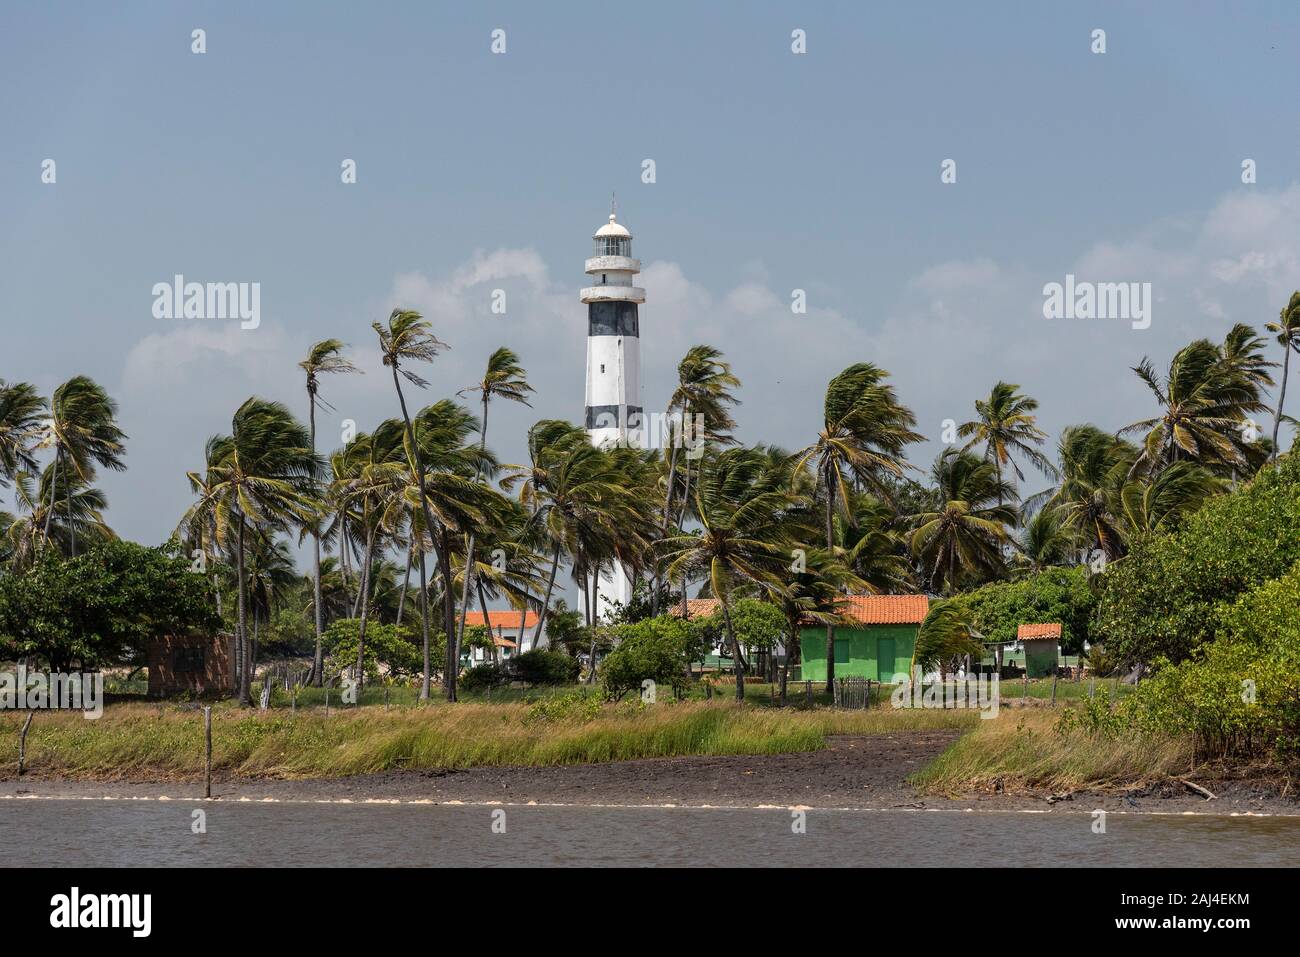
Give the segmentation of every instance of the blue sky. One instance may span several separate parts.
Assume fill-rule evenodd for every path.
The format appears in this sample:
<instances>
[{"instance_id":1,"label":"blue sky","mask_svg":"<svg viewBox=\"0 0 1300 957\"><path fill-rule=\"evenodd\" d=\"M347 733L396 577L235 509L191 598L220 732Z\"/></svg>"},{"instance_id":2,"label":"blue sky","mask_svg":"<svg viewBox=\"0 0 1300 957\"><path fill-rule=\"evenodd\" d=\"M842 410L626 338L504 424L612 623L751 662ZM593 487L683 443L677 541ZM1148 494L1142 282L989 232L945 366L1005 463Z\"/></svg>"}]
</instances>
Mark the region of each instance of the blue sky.
<instances>
[{"instance_id":1,"label":"blue sky","mask_svg":"<svg viewBox=\"0 0 1300 957\"><path fill-rule=\"evenodd\" d=\"M516 347L539 391L533 408L495 412L493 446L517 461L526 424L541 416L581 416L585 315L577 297L592 232L605 218L612 189L645 267L642 326L646 407L661 407L677 359L696 341L721 346L742 378L741 438L798 446L815 435L824 382L853 360L886 367L932 439L1001 377L1038 396L1049 431L1080 420L1116 428L1153 411L1129 367L1148 354L1161 366L1178 346L1242 320L1263 328L1300 284L1300 140L1295 77L1300 11L1293 3L995 4L727 3L315 4L7 4L0 18L0 379L33 381L46 392L78 371L96 377L121 403L130 471L103 479L118 533L149 542L164 538L189 500L183 472L200 464L203 442L250 393L303 405L296 363L312 341L337 335L370 374L327 384L327 398L364 428L395 411L368 324L398 304L423 309L453 349L430 370L429 401L469 384L494 346ZM1041 288L1071 272L1098 281L1151 281L1155 298L1152 327L1043 320ZM193 280L261 283L262 326L246 332L227 322L155 320L150 287L178 272ZM489 313L491 289L507 289L507 315ZM790 314L792 289L808 290L808 314ZM342 159L357 160L358 183L340 183ZM807 54L790 53L792 29L807 31ZM506 29L507 53L489 52L492 29ZM1241 184L1242 159L1257 161L1258 183ZM192 29L207 31L207 53L190 53ZM1106 30L1107 53L1089 52L1092 29ZM939 164L956 159L957 183L940 183ZM57 183L40 183L43 159L57 161ZM925 467L940 447L932 440L912 456ZM656 160L657 183L640 182L644 158Z\"/></svg>"}]
</instances>

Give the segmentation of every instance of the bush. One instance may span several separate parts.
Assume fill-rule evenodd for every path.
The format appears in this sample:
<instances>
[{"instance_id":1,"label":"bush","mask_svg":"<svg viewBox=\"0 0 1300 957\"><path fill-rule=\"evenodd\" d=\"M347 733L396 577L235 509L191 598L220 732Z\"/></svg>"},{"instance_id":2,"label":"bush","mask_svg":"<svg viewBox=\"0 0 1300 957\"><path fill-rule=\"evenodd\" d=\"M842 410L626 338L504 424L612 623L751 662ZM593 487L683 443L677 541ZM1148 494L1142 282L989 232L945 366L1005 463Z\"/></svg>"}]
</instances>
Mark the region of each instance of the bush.
<instances>
[{"instance_id":1,"label":"bush","mask_svg":"<svg viewBox=\"0 0 1300 957\"><path fill-rule=\"evenodd\" d=\"M409 627L367 621L365 659L366 678L371 681L379 676L379 665L383 664L394 677L421 673L423 669L422 648ZM327 677L334 677L357 662L360 620L350 618L333 621L322 635L323 650L327 656L325 671Z\"/></svg>"},{"instance_id":2,"label":"bush","mask_svg":"<svg viewBox=\"0 0 1300 957\"><path fill-rule=\"evenodd\" d=\"M1286 575L1263 585L1217 611L1221 637L1198 650L1192 658L1177 665L1160 660L1151 679L1143 682L1125 703L1132 724L1140 729L1192 734L1201 755L1244 754L1267 751L1279 756L1295 756L1300 749L1300 563Z\"/></svg>"},{"instance_id":3,"label":"bush","mask_svg":"<svg viewBox=\"0 0 1300 957\"><path fill-rule=\"evenodd\" d=\"M503 666L490 662L485 662L466 671L459 679L459 687L467 692L478 691L507 683L511 680Z\"/></svg>"},{"instance_id":4,"label":"bush","mask_svg":"<svg viewBox=\"0 0 1300 957\"><path fill-rule=\"evenodd\" d=\"M1097 631L1111 653L1124 662L1151 662L1161 657L1176 663L1187 659L1198 647L1214 638L1220 625L1220 603L1234 601L1251 589L1284 575L1300 557L1300 455L1283 456L1276 467L1268 467L1236 492L1213 499L1176 532L1158 535L1136 543L1128 556L1111 564L1103 576Z\"/></svg>"},{"instance_id":5,"label":"bush","mask_svg":"<svg viewBox=\"0 0 1300 957\"><path fill-rule=\"evenodd\" d=\"M1078 654L1090 637L1090 623L1096 607L1096 599L1089 584L1087 567L1080 566L1071 568L1051 568L1020 580L985 585L963 596L963 601L970 610L974 627L988 642L1011 642L1016 640L1019 625L1026 623L1062 623L1062 653Z\"/></svg>"},{"instance_id":6,"label":"bush","mask_svg":"<svg viewBox=\"0 0 1300 957\"><path fill-rule=\"evenodd\" d=\"M670 686L678 697L684 685L688 646L692 637L692 630L689 624L681 619L668 615L614 628L618 643L599 668L606 696L618 701L631 690L639 691L645 679Z\"/></svg>"},{"instance_id":7,"label":"bush","mask_svg":"<svg viewBox=\"0 0 1300 957\"><path fill-rule=\"evenodd\" d=\"M533 649L508 660L508 670L516 680L532 684L545 685L556 685L572 683L577 679L580 666L578 660L562 652L540 649Z\"/></svg>"}]
</instances>

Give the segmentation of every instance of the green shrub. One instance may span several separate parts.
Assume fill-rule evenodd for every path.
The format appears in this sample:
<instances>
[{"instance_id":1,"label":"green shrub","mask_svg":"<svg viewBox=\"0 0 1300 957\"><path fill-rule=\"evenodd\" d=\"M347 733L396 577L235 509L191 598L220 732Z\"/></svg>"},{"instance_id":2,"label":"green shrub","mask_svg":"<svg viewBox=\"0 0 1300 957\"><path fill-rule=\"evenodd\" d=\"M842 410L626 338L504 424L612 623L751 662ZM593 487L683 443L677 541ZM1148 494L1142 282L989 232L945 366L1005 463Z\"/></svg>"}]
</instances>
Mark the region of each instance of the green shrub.
<instances>
[{"instance_id":1,"label":"green shrub","mask_svg":"<svg viewBox=\"0 0 1300 957\"><path fill-rule=\"evenodd\" d=\"M507 669L515 680L541 685L554 685L567 684L576 681L579 673L580 665L576 659L562 652L542 649L533 649L508 660Z\"/></svg>"},{"instance_id":2,"label":"green shrub","mask_svg":"<svg viewBox=\"0 0 1300 957\"><path fill-rule=\"evenodd\" d=\"M692 627L680 618L662 616L614 628L618 644L601 664L600 673L606 696L618 701L631 690L639 691L646 680L670 686L678 696L684 685L688 648L692 639Z\"/></svg>"},{"instance_id":3,"label":"green shrub","mask_svg":"<svg viewBox=\"0 0 1300 957\"><path fill-rule=\"evenodd\" d=\"M971 612L973 626L989 642L1011 642L1016 640L1019 625L1026 623L1062 623L1061 643L1064 654L1077 654L1090 639L1090 623L1096 608L1096 598L1088 583L1088 568L1081 566L1070 568L1051 568L1016 581L994 583L983 586L963 596L963 600Z\"/></svg>"},{"instance_id":4,"label":"green shrub","mask_svg":"<svg viewBox=\"0 0 1300 957\"><path fill-rule=\"evenodd\" d=\"M460 687L467 692L478 691L508 683L511 680L504 667L492 662L485 662L468 670L460 677L459 682Z\"/></svg>"},{"instance_id":5,"label":"green shrub","mask_svg":"<svg viewBox=\"0 0 1300 957\"><path fill-rule=\"evenodd\" d=\"M1153 677L1141 683L1124 705L1130 724L1138 729L1193 735L1200 755L1271 753L1282 758L1300 753L1300 563L1286 575L1246 593L1237 601L1217 609L1219 638L1198 648L1191 658L1178 664L1158 660Z\"/></svg>"},{"instance_id":6,"label":"green shrub","mask_svg":"<svg viewBox=\"0 0 1300 957\"><path fill-rule=\"evenodd\" d=\"M1161 656L1175 663L1187 659L1198 647L1214 638L1220 626L1220 603L1233 601L1251 589L1284 575L1300 557L1300 456L1287 455L1232 494L1217 497L1189 518L1182 529L1136 542L1128 556L1111 564L1103 576L1096 632L1112 655L1125 662L1152 662Z\"/></svg>"}]
</instances>

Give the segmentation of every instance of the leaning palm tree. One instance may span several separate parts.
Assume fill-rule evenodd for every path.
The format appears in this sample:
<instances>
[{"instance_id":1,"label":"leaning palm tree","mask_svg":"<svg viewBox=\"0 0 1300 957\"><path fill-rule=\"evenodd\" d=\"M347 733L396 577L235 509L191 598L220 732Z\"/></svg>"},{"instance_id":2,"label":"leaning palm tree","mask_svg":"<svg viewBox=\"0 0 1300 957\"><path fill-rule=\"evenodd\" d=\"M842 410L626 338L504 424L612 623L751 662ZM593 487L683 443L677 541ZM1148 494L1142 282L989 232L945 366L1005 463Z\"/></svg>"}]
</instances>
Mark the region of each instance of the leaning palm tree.
<instances>
[{"instance_id":1,"label":"leaning palm tree","mask_svg":"<svg viewBox=\"0 0 1300 957\"><path fill-rule=\"evenodd\" d=\"M1132 467L1133 473L1155 473L1178 460L1194 460L1215 471L1241 470L1250 466L1242 426L1245 415L1267 409L1261 398L1259 370L1242 363L1241 356L1231 354L1241 345L1231 339L1224 349L1204 338L1193 342L1175 354L1166 376L1162 378L1147 357L1133 370L1150 389L1163 411L1159 416L1136 422L1122 429L1119 434L1143 433L1140 452Z\"/></svg>"},{"instance_id":2,"label":"leaning palm tree","mask_svg":"<svg viewBox=\"0 0 1300 957\"><path fill-rule=\"evenodd\" d=\"M13 480L19 471L35 472L38 466L31 451L39 436L46 402L33 385L23 382L7 383L0 378L0 487Z\"/></svg>"},{"instance_id":3,"label":"leaning palm tree","mask_svg":"<svg viewBox=\"0 0 1300 957\"><path fill-rule=\"evenodd\" d=\"M584 430L560 420L544 420L531 427L527 439L531 466L526 471L505 477L501 485L508 490L521 478L520 502L529 512L528 530L535 529L550 552L550 569L535 631L540 635L546 619L562 555L573 556L580 565L600 552L601 545L610 545L610 529L643 525L646 513L645 498L627 484L627 475L614 451L592 446ZM589 562L581 571L592 571Z\"/></svg>"},{"instance_id":4,"label":"leaning palm tree","mask_svg":"<svg viewBox=\"0 0 1300 957\"><path fill-rule=\"evenodd\" d=\"M802 451L796 470L800 473L808 464L813 468L823 505L826 548L835 548L835 516L838 512L844 521L852 520L848 510L850 486L864 487L888 501L893 492L888 480L902 477L907 466L902 456L907 445L924 438L913 430L915 415L898 401L894 390L886 381L888 373L869 362L852 365L831 380L825 394L823 427L815 443ZM832 690L834 679L834 625L827 625L827 691Z\"/></svg>"},{"instance_id":5,"label":"leaning palm tree","mask_svg":"<svg viewBox=\"0 0 1300 957\"><path fill-rule=\"evenodd\" d=\"M999 478L993 462L953 448L947 448L936 460L932 469L932 479L944 502L941 510L917 514L909 544L935 590L950 592L957 590L964 582L995 577L1006 569L1002 549L1010 540L1008 528L1017 522L1017 509L1007 501L1014 500L1015 494L1009 484Z\"/></svg>"},{"instance_id":6,"label":"leaning palm tree","mask_svg":"<svg viewBox=\"0 0 1300 957\"><path fill-rule=\"evenodd\" d=\"M1292 351L1300 352L1300 291L1296 291L1292 295L1286 307L1281 310L1278 322L1265 325L1268 331L1276 334L1276 340L1283 348L1283 361L1278 400L1274 412L1274 425L1272 435L1272 457L1276 459L1278 452L1278 440L1280 424L1282 419L1289 369L1289 356Z\"/></svg>"},{"instance_id":7,"label":"leaning palm tree","mask_svg":"<svg viewBox=\"0 0 1300 957\"><path fill-rule=\"evenodd\" d=\"M237 584L237 622L234 665L238 699L243 707L249 704L248 588L246 551L251 535L262 535L294 525L305 528L315 521L320 507L314 498L316 480L322 465L310 448L310 435L284 405L254 397L245 401L233 415L231 434L211 437L205 449L205 473L188 472L191 487L201 497L183 516L179 527L184 535L212 521L220 547L235 553Z\"/></svg>"},{"instance_id":8,"label":"leaning palm tree","mask_svg":"<svg viewBox=\"0 0 1300 957\"><path fill-rule=\"evenodd\" d=\"M806 625L852 626L854 619L843 610L843 594L867 587L867 582L855 574L847 564L831 552L820 548L804 549L802 561L788 564L782 580L783 588L770 596L785 618L787 630L786 652L780 678L780 695L782 703L786 702L790 662L801 650L801 628Z\"/></svg>"},{"instance_id":9,"label":"leaning palm tree","mask_svg":"<svg viewBox=\"0 0 1300 957\"><path fill-rule=\"evenodd\" d=\"M1070 536L1075 547L1089 553L1100 551L1108 561L1124 555L1125 534L1121 494L1138 454L1134 446L1092 425L1085 424L1066 427L1058 441L1058 463L1060 479L1058 485L1032 496L1026 503L1027 511L1041 510L1054 516Z\"/></svg>"},{"instance_id":10,"label":"leaning palm tree","mask_svg":"<svg viewBox=\"0 0 1300 957\"><path fill-rule=\"evenodd\" d=\"M125 469L123 459L125 434L116 424L117 405L102 387L86 376L76 376L59 386L54 393L42 445L54 448L53 475L49 487L51 494L57 489L71 492L74 483L60 484L57 476L60 469L70 470L78 481L87 485L94 479L95 465L115 470ZM46 513L45 540L49 539L49 523L55 511L52 506Z\"/></svg>"},{"instance_id":11,"label":"leaning palm tree","mask_svg":"<svg viewBox=\"0 0 1300 957\"><path fill-rule=\"evenodd\" d=\"M1014 456L1018 455L1026 459L1042 472L1050 476L1054 471L1052 465L1039 449L1048 435L1037 427L1034 413L1038 406L1037 400L1018 392L1019 386L999 381L993 388L988 399L975 401L977 419L961 424L957 431L958 436L969 439L962 451L983 444L986 458L994 463L998 481L1002 481L1004 468L1010 464L1018 481L1023 481L1024 474Z\"/></svg>"},{"instance_id":12,"label":"leaning palm tree","mask_svg":"<svg viewBox=\"0 0 1300 957\"><path fill-rule=\"evenodd\" d=\"M508 348L500 347L491 354L484 376L477 384L464 391L479 392L482 409L480 432L480 450L486 450L489 403L494 396L526 405L530 405L526 398L533 390L526 380L526 374L515 353ZM461 613L458 628L458 641L462 638L468 613L471 584L477 567L474 559L476 539L475 528L471 527L466 544L467 565L464 577L461 601ZM482 475L476 472L476 482Z\"/></svg>"},{"instance_id":13,"label":"leaning palm tree","mask_svg":"<svg viewBox=\"0 0 1300 957\"><path fill-rule=\"evenodd\" d=\"M316 410L318 403L327 408L331 408L319 395L319 375L349 373L360 371L347 359L342 356L343 343L337 339L328 339L316 343L311 347L307 357L298 364L305 374L309 409L310 448L314 456L316 449ZM313 662L313 684L319 688L323 682L323 665L322 636L323 628L321 586L321 534L318 522L312 526L313 550L313 595L315 644Z\"/></svg>"},{"instance_id":14,"label":"leaning palm tree","mask_svg":"<svg viewBox=\"0 0 1300 957\"><path fill-rule=\"evenodd\" d=\"M19 514L10 517L5 529L6 542L4 549L14 570L20 570L30 565L46 545L65 557L76 553L78 544L92 544L114 539L115 535L103 519L107 501L101 490L89 486L69 470L56 471L52 464L41 471L38 482L31 473L23 471L15 475L14 496Z\"/></svg>"},{"instance_id":15,"label":"leaning palm tree","mask_svg":"<svg viewBox=\"0 0 1300 957\"><path fill-rule=\"evenodd\" d=\"M735 662L736 700L743 700L745 667L731 617L732 594L739 588L758 587L777 597L786 592L781 580L789 566L795 541L790 537L786 516L800 507L799 497L789 490L787 471L772 469L761 450L739 448L704 457L694 493L695 514L701 526L699 534L677 534L659 543L669 579L684 579L693 571L706 574L712 597L718 599L732 656Z\"/></svg>"},{"instance_id":16,"label":"leaning palm tree","mask_svg":"<svg viewBox=\"0 0 1300 957\"><path fill-rule=\"evenodd\" d=\"M667 436L671 446L668 455L664 509L659 536L666 536L671 524L681 529L687 508L691 462L687 457L685 481L679 483L677 473L679 449L689 430L692 442L712 442L723 446L732 442L731 431L736 427L729 408L739 403L731 391L740 387L740 381L732 372L730 364L723 360L721 351L709 345L697 345L690 348L677 367L678 384L670 398L667 409L670 417L680 416L681 427ZM652 595L652 613L658 613L659 590L657 573ZM704 434L695 436L694 425L697 416L702 417ZM682 506L674 514L674 503L681 483Z\"/></svg>"},{"instance_id":17,"label":"leaning palm tree","mask_svg":"<svg viewBox=\"0 0 1300 957\"><path fill-rule=\"evenodd\" d=\"M936 667L945 672L948 662L968 655L977 659L983 654L983 647L972 625L969 609L958 599L949 599L933 603L917 633L908 679L914 681L918 668L923 673Z\"/></svg>"},{"instance_id":18,"label":"leaning palm tree","mask_svg":"<svg viewBox=\"0 0 1300 957\"><path fill-rule=\"evenodd\" d=\"M453 555L472 527L494 527L498 512L505 507L505 499L483 481L495 476L500 467L491 452L470 439L480 424L467 409L450 400L441 400L419 411L412 420L411 433L415 441L407 443L405 504L413 523L428 534L438 566L442 596L442 627L446 635L447 658L443 684L449 700L456 701L456 680L459 664L455 608L456 596Z\"/></svg>"},{"instance_id":19,"label":"leaning palm tree","mask_svg":"<svg viewBox=\"0 0 1300 957\"><path fill-rule=\"evenodd\" d=\"M1182 461L1173 463L1152 479L1145 478L1126 482L1121 489L1119 498L1125 519L1125 538L1130 539L1176 527L1189 515L1201 507L1207 499L1224 490L1225 482L1197 463Z\"/></svg>"},{"instance_id":20,"label":"leaning palm tree","mask_svg":"<svg viewBox=\"0 0 1300 957\"><path fill-rule=\"evenodd\" d=\"M433 335L430 324L417 311L394 309L390 315L387 328L377 321L371 324L378 337L384 365L390 367L406 431L407 445L413 457L412 465L419 493L419 502L426 528L432 532L437 528L430 509L424 464L401 387L402 378L421 389L427 387L428 381L402 365L409 362L430 362L448 346ZM456 701L456 682L459 663L451 657L456 653L452 622L447 619L447 660L444 675L444 690L448 701ZM444 587L450 592L450 560L444 555Z\"/></svg>"}]
</instances>

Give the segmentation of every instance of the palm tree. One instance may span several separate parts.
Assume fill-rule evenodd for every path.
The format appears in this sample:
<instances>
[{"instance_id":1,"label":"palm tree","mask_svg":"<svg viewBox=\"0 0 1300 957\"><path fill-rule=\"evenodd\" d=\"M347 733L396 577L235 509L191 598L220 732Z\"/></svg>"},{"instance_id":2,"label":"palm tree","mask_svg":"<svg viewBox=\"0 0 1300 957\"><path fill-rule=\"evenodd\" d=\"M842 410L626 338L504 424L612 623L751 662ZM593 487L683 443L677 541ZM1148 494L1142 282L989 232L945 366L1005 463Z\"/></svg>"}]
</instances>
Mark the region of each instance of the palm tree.
<instances>
[{"instance_id":1,"label":"palm tree","mask_svg":"<svg viewBox=\"0 0 1300 957\"><path fill-rule=\"evenodd\" d=\"M472 527L494 527L501 511L507 507L505 499L482 480L495 477L499 467L492 453L470 438L480 428L477 419L466 409L450 400L441 400L417 412L410 429L415 441L406 443L407 483L404 494L406 507L410 513L419 512L414 524L429 535L442 581L443 629L446 635L448 674L444 671L444 686L451 700L455 700L459 655L455 609L456 595L453 553Z\"/></svg>"},{"instance_id":2,"label":"palm tree","mask_svg":"<svg viewBox=\"0 0 1300 957\"><path fill-rule=\"evenodd\" d=\"M309 428L311 453L316 454L316 410L318 402L329 409L328 403L318 397L319 375L358 372L355 366L341 355L343 344L339 339L328 339L316 343L311 347L306 358L298 364L305 374L307 395L309 402ZM313 594L315 646L313 661L313 684L319 688L323 682L321 571L321 537L318 523L312 527L313 549Z\"/></svg>"},{"instance_id":3,"label":"palm tree","mask_svg":"<svg viewBox=\"0 0 1300 957\"><path fill-rule=\"evenodd\" d=\"M907 466L902 456L907 444L924 439L913 430L915 415L898 401L893 388L886 383L887 372L870 363L854 363L829 382L824 403L824 425L815 443L802 451L796 470L801 472L807 463L812 465L825 511L824 527L827 549L833 549L835 536L834 519L837 511L845 521L849 521L850 486L865 487L888 501L893 490L887 480L902 477ZM827 691L832 690L834 679L834 625L827 625Z\"/></svg>"},{"instance_id":4,"label":"palm tree","mask_svg":"<svg viewBox=\"0 0 1300 957\"><path fill-rule=\"evenodd\" d=\"M1129 539L1177 526L1187 516L1198 509L1210 497L1222 491L1225 483L1196 462L1180 461L1170 465L1152 479L1144 479L1126 482L1119 493L1126 525L1125 536Z\"/></svg>"},{"instance_id":5,"label":"palm tree","mask_svg":"<svg viewBox=\"0 0 1300 957\"><path fill-rule=\"evenodd\" d=\"M779 596L786 590L780 581L788 569L794 544L784 518L800 506L799 498L789 488L789 470L772 469L761 449L733 449L703 457L695 490L695 514L701 525L699 534L676 534L660 543L669 578L684 580L691 571L706 572L711 593L719 602L735 668L737 701L743 700L745 667L731 617L732 596L738 587L753 586Z\"/></svg>"},{"instance_id":6,"label":"palm tree","mask_svg":"<svg viewBox=\"0 0 1300 957\"><path fill-rule=\"evenodd\" d=\"M678 484L677 473L679 447L687 429L692 428L696 415L703 416L704 434L697 436L692 432L692 439L697 442L713 442L723 445L733 442L730 433L736 427L729 407L740 403L731 392L742 384L732 372L730 364L722 360L722 351L707 345L697 345L690 348L677 367L679 382L669 401L667 410L670 415L681 416L682 427L672 438L668 459L664 508L660 536L666 536L671 523L681 528L689 491L690 458L686 462L686 473L682 491L682 506L674 520L673 506ZM652 596L652 614L658 614L659 585L657 571Z\"/></svg>"},{"instance_id":7,"label":"palm tree","mask_svg":"<svg viewBox=\"0 0 1300 957\"><path fill-rule=\"evenodd\" d=\"M494 351L489 358L487 368L482 379L467 391L479 392L482 409L480 432L480 449L485 451L487 431L489 403L493 395L528 406L527 395L533 391L526 379L526 374L514 352L502 346ZM464 576L461 604L461 614L458 629L458 642L463 635L469 604L469 594L476 567L475 559L475 528L471 527L466 545L467 563L467 572ZM476 481L482 477L476 473Z\"/></svg>"},{"instance_id":8,"label":"palm tree","mask_svg":"<svg viewBox=\"0 0 1300 957\"><path fill-rule=\"evenodd\" d=\"M42 414L47 404L32 384L20 382L9 384L0 378L0 487L14 480L19 471L36 472L37 464L31 450L39 435L42 423Z\"/></svg>"},{"instance_id":9,"label":"palm tree","mask_svg":"<svg viewBox=\"0 0 1300 957\"><path fill-rule=\"evenodd\" d=\"M430 324L417 311L394 309L390 315L387 328L377 321L371 324L378 336L384 365L390 367L406 431L407 445L413 457L413 467L418 487L419 501L426 527L432 534L436 528L429 505L424 465L401 387L401 377L419 388L427 387L428 381L401 365L407 362L430 362L447 346L433 335ZM448 616L444 622L447 633L447 657L443 688L448 701L456 701L456 681L460 662L452 657L458 652L453 639L453 622ZM444 598L444 608L450 612L451 573L449 556L444 553L440 557L447 594Z\"/></svg>"},{"instance_id":10,"label":"palm tree","mask_svg":"<svg viewBox=\"0 0 1300 957\"><path fill-rule=\"evenodd\" d=\"M995 462L949 447L939 455L932 468L932 478L945 503L939 511L918 513L909 544L934 588L940 591L955 591L967 580L998 576L1005 569L1002 548L1009 540L1008 526L1015 525L1018 511L1007 500L1015 500L1015 493L1008 483L998 478Z\"/></svg>"},{"instance_id":11,"label":"palm tree","mask_svg":"<svg viewBox=\"0 0 1300 957\"><path fill-rule=\"evenodd\" d=\"M102 387L86 376L76 376L59 386L54 393L42 446L54 447L53 475L49 484L50 494L59 489L70 493L76 483L59 484L58 473L60 469L71 469L79 482L88 485L94 478L96 464L114 470L124 470L123 454L125 434L116 424L117 405ZM52 506L46 513L43 537L49 539L49 523L55 511ZM75 556L75 535L72 541Z\"/></svg>"},{"instance_id":12,"label":"palm tree","mask_svg":"<svg viewBox=\"0 0 1300 957\"><path fill-rule=\"evenodd\" d=\"M404 517L403 492L407 473L403 440L405 426L396 420L390 419L380 423L372 434L359 434L352 444L355 454L349 457L353 469L335 493L360 513L359 531L363 536L359 593L360 608L358 635L357 680L359 691L364 685L365 637L373 597L375 564L386 537L394 534Z\"/></svg>"},{"instance_id":13,"label":"palm tree","mask_svg":"<svg viewBox=\"0 0 1300 957\"><path fill-rule=\"evenodd\" d=\"M1092 425L1085 424L1066 427L1058 440L1059 485L1031 497L1026 504L1027 510L1040 509L1056 518L1071 537L1075 546L1088 552L1100 550L1109 561L1124 554L1125 534L1121 494L1138 454L1132 445Z\"/></svg>"},{"instance_id":14,"label":"palm tree","mask_svg":"<svg viewBox=\"0 0 1300 957\"><path fill-rule=\"evenodd\" d=\"M89 540L91 544L114 539L116 534L106 525L103 515L108 503L101 490L89 486L69 470L56 471L52 464L41 471L38 484L31 473L22 470L15 475L14 492L19 514L8 518L5 529L5 551L14 570L21 570L32 563L46 543L62 556L75 554L78 542Z\"/></svg>"},{"instance_id":15,"label":"palm tree","mask_svg":"<svg viewBox=\"0 0 1300 957\"><path fill-rule=\"evenodd\" d=\"M205 473L188 472L191 487L201 498L182 516L181 529L188 534L211 521L220 547L235 552L237 584L237 623L235 653L235 675L240 705L249 705L248 633L247 614L249 606L246 549L249 533L265 535L293 524L307 527L316 520L319 506L313 496L321 463L311 451L309 433L282 404L251 397L233 415L231 434L210 437L205 450Z\"/></svg>"},{"instance_id":16,"label":"palm tree","mask_svg":"<svg viewBox=\"0 0 1300 957\"><path fill-rule=\"evenodd\" d=\"M978 660L984 649L972 626L968 608L958 600L950 599L933 603L918 631L909 674L914 679L918 667L922 673L936 667L945 674L949 662L968 655Z\"/></svg>"},{"instance_id":17,"label":"palm tree","mask_svg":"<svg viewBox=\"0 0 1300 957\"><path fill-rule=\"evenodd\" d=\"M1038 407L1037 400L1019 393L1019 386L999 381L993 388L988 399L976 401L977 418L958 427L958 436L971 439L962 449L966 451L983 443L986 457L995 464L997 480L1001 483L1004 467L1010 464L1018 480L1023 481L1025 475L1015 460L1013 453L1025 458L1041 471L1050 476L1054 471L1050 461L1038 450L1048 435L1037 427L1034 412Z\"/></svg>"},{"instance_id":18,"label":"palm tree","mask_svg":"<svg viewBox=\"0 0 1300 957\"><path fill-rule=\"evenodd\" d=\"M1073 535L1063 524L1060 513L1056 509L1040 508L1024 524L1016 544L1018 565L1016 572L1038 572L1050 567L1065 564L1070 559L1073 545Z\"/></svg>"},{"instance_id":19,"label":"palm tree","mask_svg":"<svg viewBox=\"0 0 1300 957\"><path fill-rule=\"evenodd\" d=\"M1249 463L1242 431L1243 416L1266 409L1261 399L1260 386L1268 377L1249 357L1249 345L1243 358L1240 336L1231 335L1223 348L1205 339L1197 340L1177 352L1163 381L1147 357L1133 369L1150 389L1163 410L1160 416L1136 422L1122 429L1119 434L1145 432L1139 454L1132 466L1133 474L1157 472L1177 460L1192 459L1216 471L1246 469Z\"/></svg>"},{"instance_id":20,"label":"palm tree","mask_svg":"<svg viewBox=\"0 0 1300 957\"><path fill-rule=\"evenodd\" d=\"M786 701L790 663L795 654L800 651L802 626L806 624L827 625L852 625L853 619L842 611L843 593L867 587L868 583L856 575L847 564L825 549L805 548L802 562L789 564L783 580L784 588L771 595L772 600L786 618L787 628L786 653L780 679L780 692L782 704Z\"/></svg>"},{"instance_id":21,"label":"palm tree","mask_svg":"<svg viewBox=\"0 0 1300 957\"><path fill-rule=\"evenodd\" d=\"M1278 442L1279 430L1282 417L1289 371L1289 356L1292 351L1300 352L1300 291L1296 291L1292 295L1286 307L1281 310L1278 322L1265 325L1268 331L1276 334L1276 340L1283 348L1283 358L1280 389L1277 403L1274 413L1274 424L1272 436L1272 457L1276 459L1278 452Z\"/></svg>"},{"instance_id":22,"label":"palm tree","mask_svg":"<svg viewBox=\"0 0 1300 957\"><path fill-rule=\"evenodd\" d=\"M549 549L551 566L535 632L540 635L547 615L562 554L569 553L584 572L592 569L591 561L603 545L610 546L610 529L644 530L648 518L645 497L628 484L628 475L616 450L592 447L584 430L561 420L542 420L529 430L528 446L531 465L526 472L509 476L501 484L508 490L516 480L522 479L521 502L529 512L529 529L536 528Z\"/></svg>"}]
</instances>

